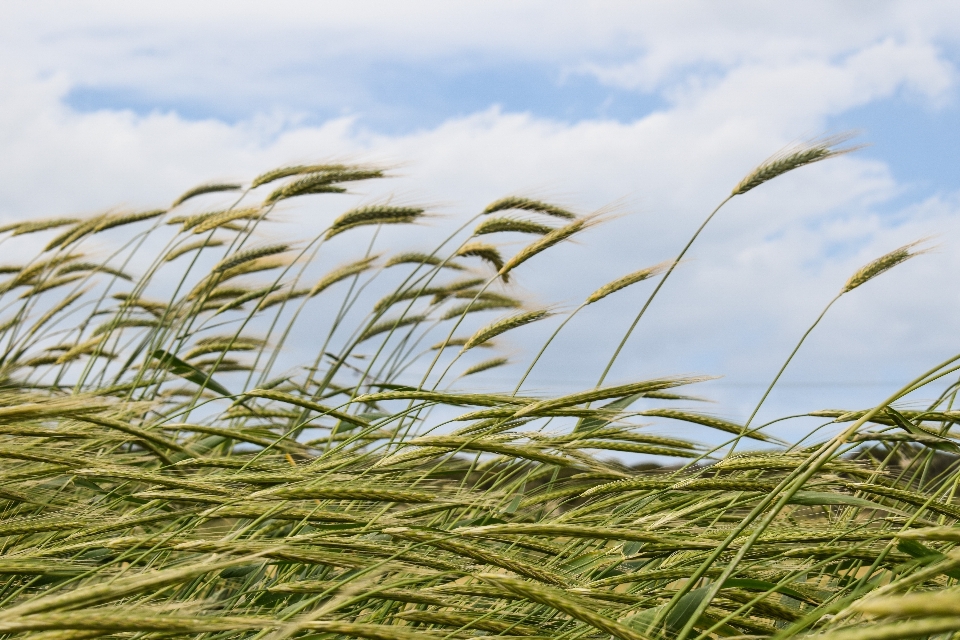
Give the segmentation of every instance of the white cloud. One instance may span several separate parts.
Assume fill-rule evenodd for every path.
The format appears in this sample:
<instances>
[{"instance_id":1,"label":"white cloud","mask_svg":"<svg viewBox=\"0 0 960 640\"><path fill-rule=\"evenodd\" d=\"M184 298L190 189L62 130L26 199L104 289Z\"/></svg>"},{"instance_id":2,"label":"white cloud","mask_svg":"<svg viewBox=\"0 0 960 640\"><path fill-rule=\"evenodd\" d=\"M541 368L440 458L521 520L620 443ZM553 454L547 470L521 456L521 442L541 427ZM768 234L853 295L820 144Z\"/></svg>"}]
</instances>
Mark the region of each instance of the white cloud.
<instances>
[{"instance_id":1,"label":"white cloud","mask_svg":"<svg viewBox=\"0 0 960 640\"><path fill-rule=\"evenodd\" d=\"M622 216L558 253L532 262L517 274L521 285L572 305L608 279L671 256L707 213L754 164L789 141L824 129L829 117L908 89L932 105L951 99L957 74L937 43L956 36L936 11L891 2L874 12L831 3L776 9L745 5L611 3L609 15L577 3L552 12L539 5L478 5L454 13L446 3L421 3L410 20L397 5L277 5L190 3L191 12L122 3L87 16L81 5L57 4L64 13L43 24L31 13L12 23L27 28L2 46L0 110L0 205L4 218L60 214L124 205L148 207L168 202L185 188L212 178L245 178L285 162L332 157L380 161L397 166L400 178L372 188L367 199L394 190L407 199L437 203L447 215L468 214L505 193L534 192L588 211L614 202ZM943 248L842 299L802 353L786 380L900 380L956 349L948 326L960 309L952 275L960 271L958 197L944 193L891 214L889 201L903 191L882 162L851 156L797 171L732 202L705 233L641 326L614 375L625 378L693 370L727 374L730 384L766 381L807 326L855 267L907 241L937 233ZM346 117L307 127L282 115L259 114L232 124L214 119L188 120L174 113L139 115L120 109L78 114L62 102L77 82L129 84L190 93L198 83L270 88L284 83L267 75L293 60L335 49L337 54L373 59L394 53L431 58L479 52L482 56L553 59L617 85L667 93L671 106L629 123L593 119L570 124L494 108L405 134L379 134ZM590 385L646 291L640 285L591 308L548 355L535 385ZM817 406L841 398L819 388L803 397L788 394L771 398L775 406ZM726 409L741 414L758 388L716 387ZM628 52L635 62L600 64L604 53ZM306 46L304 34L331 36L325 44ZM577 355L572 363L555 359L565 345ZM866 387L856 398L868 403L880 391ZM202 69L190 69L197 51L204 52ZM292 32L289 48L270 50ZM209 41L200 42L200 27L212 29Z\"/></svg>"}]
</instances>

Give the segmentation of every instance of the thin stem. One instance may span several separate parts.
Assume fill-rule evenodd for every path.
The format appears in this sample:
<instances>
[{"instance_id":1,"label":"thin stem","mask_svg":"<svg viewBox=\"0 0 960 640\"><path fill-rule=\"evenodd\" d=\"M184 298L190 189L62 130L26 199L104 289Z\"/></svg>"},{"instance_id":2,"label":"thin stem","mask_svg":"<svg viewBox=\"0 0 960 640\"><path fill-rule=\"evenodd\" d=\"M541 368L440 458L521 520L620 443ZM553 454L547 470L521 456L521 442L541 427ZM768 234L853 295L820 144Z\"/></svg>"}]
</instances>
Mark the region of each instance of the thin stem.
<instances>
[{"instance_id":1,"label":"thin stem","mask_svg":"<svg viewBox=\"0 0 960 640\"><path fill-rule=\"evenodd\" d=\"M540 350L534 358L512 392L514 396L518 393L523 384L534 368L548 347L561 331L573 318L579 311L585 307L587 303L583 303L572 311L554 331L543 345Z\"/></svg>"},{"instance_id":2,"label":"thin stem","mask_svg":"<svg viewBox=\"0 0 960 640\"><path fill-rule=\"evenodd\" d=\"M780 378L807 338L817 326L832 306L843 294L841 293L834 297L826 306L820 314L803 335L783 364L767 388L745 423L743 427L743 433L747 432L749 427L767 398ZM731 455L742 437L738 436L732 443L729 451L727 455Z\"/></svg>"},{"instance_id":3,"label":"thin stem","mask_svg":"<svg viewBox=\"0 0 960 640\"><path fill-rule=\"evenodd\" d=\"M732 195L725 198L705 219L678 255L652 292L639 312L608 362L596 385L598 388L603 383L622 350L642 317L658 293L686 253L706 226L716 214L733 196Z\"/></svg>"}]
</instances>

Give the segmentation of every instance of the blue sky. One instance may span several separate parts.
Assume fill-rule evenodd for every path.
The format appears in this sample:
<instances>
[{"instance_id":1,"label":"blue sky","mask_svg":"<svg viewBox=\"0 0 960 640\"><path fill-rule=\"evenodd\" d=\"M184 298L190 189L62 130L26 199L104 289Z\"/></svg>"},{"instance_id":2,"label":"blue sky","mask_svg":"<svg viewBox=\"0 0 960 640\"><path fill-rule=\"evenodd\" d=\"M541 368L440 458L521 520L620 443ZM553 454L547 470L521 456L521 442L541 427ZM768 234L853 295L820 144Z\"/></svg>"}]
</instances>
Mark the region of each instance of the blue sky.
<instances>
[{"instance_id":1,"label":"blue sky","mask_svg":"<svg viewBox=\"0 0 960 640\"><path fill-rule=\"evenodd\" d=\"M515 62L466 56L461 59L408 63L383 60L358 62L339 57L325 62L338 70L334 74L317 62L278 70L286 85L324 87L316 90L281 97L269 94L242 94L227 100L220 93L200 91L188 96L164 87L139 87L93 83L72 87L64 102L79 112L128 109L143 116L155 111L171 111L190 119L212 118L234 123L277 109L302 112L305 123L320 124L327 119L355 114L361 124L381 133L400 134L437 126L450 118L463 117L499 104L507 112L520 112L569 123L592 119L613 119L624 123L638 119L667 104L662 97L653 92L637 92L601 84L597 79L581 73L566 73L561 65L542 62Z\"/></svg>"},{"instance_id":2,"label":"blue sky","mask_svg":"<svg viewBox=\"0 0 960 640\"><path fill-rule=\"evenodd\" d=\"M507 112L529 113L535 117L569 123L598 119L628 123L670 107L670 101L659 92L631 90L604 84L585 73L569 73L558 63L514 63L467 56L460 60L410 64L368 60L363 64L342 58L325 61L340 71L333 75L316 62L281 70L285 84L294 88L314 83L325 89L282 96L243 93L232 97L208 90L186 94L171 86L133 86L121 83L77 83L63 98L63 104L80 113L126 109L141 116L167 111L189 120L213 119L235 124L274 110L296 111L304 124L320 125L327 120L347 115L355 116L359 124L379 133L397 135L436 127L449 119L467 116L497 105ZM938 189L956 189L960 183L960 109L955 96L934 105L905 89L889 97L827 118L826 130L857 130L870 146L863 154L886 162L895 177L927 192ZM944 55L954 65L958 60L950 45Z\"/></svg>"},{"instance_id":3,"label":"blue sky","mask_svg":"<svg viewBox=\"0 0 960 640\"><path fill-rule=\"evenodd\" d=\"M517 280L544 301L573 304L604 281L671 256L701 219L753 165L794 140L854 129L868 146L855 154L797 172L732 203L709 229L656 305L614 373L617 380L669 373L725 374L709 393L719 413L739 417L809 323L852 271L874 257L919 237L932 236L941 248L843 300L809 342L771 401L771 411L869 403L898 382L956 352L956 319L960 306L954 275L960 267L960 8L949 2L611 2L195 3L40 2L6 6L0 30L0 172L0 214L4 219L94 211L119 204L151 207L206 179L248 178L271 166L310 159L341 158L378 161L398 167L398 179L356 195L363 202L389 195L434 204L448 217L466 214L507 193L524 193L555 200L585 212L612 206L617 218ZM531 383L544 390L590 385L645 292L638 289L580 317ZM557 279L557 266L576 264L574 274Z\"/></svg>"}]
</instances>

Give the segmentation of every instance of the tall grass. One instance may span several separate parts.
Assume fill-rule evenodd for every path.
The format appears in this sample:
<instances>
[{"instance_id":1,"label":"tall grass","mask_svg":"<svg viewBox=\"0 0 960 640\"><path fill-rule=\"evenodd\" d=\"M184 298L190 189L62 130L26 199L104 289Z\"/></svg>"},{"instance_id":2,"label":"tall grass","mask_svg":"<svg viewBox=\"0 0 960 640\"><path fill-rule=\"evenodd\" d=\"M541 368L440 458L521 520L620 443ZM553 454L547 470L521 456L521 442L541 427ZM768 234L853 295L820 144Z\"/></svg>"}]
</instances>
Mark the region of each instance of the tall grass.
<instances>
[{"instance_id":1,"label":"tall grass","mask_svg":"<svg viewBox=\"0 0 960 640\"><path fill-rule=\"evenodd\" d=\"M381 169L340 164L285 167L257 177L249 185L211 184L192 189L163 210L25 222L4 228L8 237L28 235L46 247L28 264L3 267L0 375L0 634L55 638L204 636L208 638L358 637L377 640L481 637L619 638L796 637L863 639L935 636L960 631L960 567L957 487L960 453L952 432L960 355L930 368L877 406L813 412L825 425L794 446L784 445L757 426L684 409L685 388L703 378L669 377L589 389L559 397L469 391L469 376L507 363L490 348L499 337L559 311L532 306L507 287L509 275L599 220L517 196L495 202L430 250L390 254L390 229L419 223L428 213L419 207L378 205L346 211L313 237L266 244L256 240L284 201L307 202L384 175ZM732 190L736 197L791 170L846 151L830 139L787 150L761 165ZM634 328L677 262L673 261L633 272L598 288L582 305L599 304L626 287L653 286ZM719 447L655 434L637 421L651 418L713 430L727 439ZM364 227L378 230L349 262L319 273L333 238ZM857 271L842 290L842 296L918 252L911 244ZM905 396L929 385L939 396L923 411L896 408ZM633 467L610 459L647 455L676 463ZM196 204L227 194L234 205L211 210ZM510 256L495 238L526 239ZM297 328L305 323L312 337L305 345ZM676 259L684 257L714 210Z\"/></svg>"}]
</instances>

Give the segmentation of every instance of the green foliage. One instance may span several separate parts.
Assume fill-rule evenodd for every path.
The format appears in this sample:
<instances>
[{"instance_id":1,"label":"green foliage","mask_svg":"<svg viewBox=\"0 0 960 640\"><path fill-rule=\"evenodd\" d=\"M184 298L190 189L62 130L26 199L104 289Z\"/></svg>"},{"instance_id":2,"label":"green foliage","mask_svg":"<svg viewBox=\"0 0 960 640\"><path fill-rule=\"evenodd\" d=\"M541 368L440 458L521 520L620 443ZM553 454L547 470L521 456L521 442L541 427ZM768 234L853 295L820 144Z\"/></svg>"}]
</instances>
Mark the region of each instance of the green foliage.
<instances>
[{"instance_id":1,"label":"green foliage","mask_svg":"<svg viewBox=\"0 0 960 640\"><path fill-rule=\"evenodd\" d=\"M588 389L555 397L469 391L469 381L509 362L473 351L493 338L522 340L526 325L560 313L493 290L532 259L599 221L544 202L515 197L496 201L434 250L374 254L370 234L389 246L390 230L429 218L421 208L374 206L348 211L315 237L274 244L252 243L277 203L290 206L345 189L340 183L380 178L382 170L342 165L304 165L267 172L248 185L203 185L182 195L173 207L230 192L234 206L186 216L171 210L85 220L62 218L6 226L2 234L57 234L30 264L3 269L6 318L0 328L0 634L49 638L134 637L438 639L484 637L618 638L795 637L867 639L932 636L960 631L956 579L960 578L960 506L954 499L960 461L954 436L956 383L921 411L890 406L957 371L959 356L929 370L875 408L810 413L835 427L811 434L801 446L787 446L757 427L676 406L697 398L667 391L703 382L699 377L667 377ZM822 141L767 161L733 191L738 196L787 171L839 153ZM649 306L675 261L633 272L596 290L588 305L665 273L642 309ZM91 262L83 244L122 226L127 239L111 260ZM542 236L507 258L507 247L471 241L468 228L485 235L511 231ZM728 439L718 447L651 432L650 419ZM346 265L316 274L329 242L367 248ZM908 246L855 274L845 293L915 254ZM609 458L654 454L671 463L633 467ZM481 217L510 209L541 220ZM291 340L297 321L308 324L311 341ZM280 371L281 351L293 354L299 365ZM737 452L740 441L762 442L765 450Z\"/></svg>"}]
</instances>

